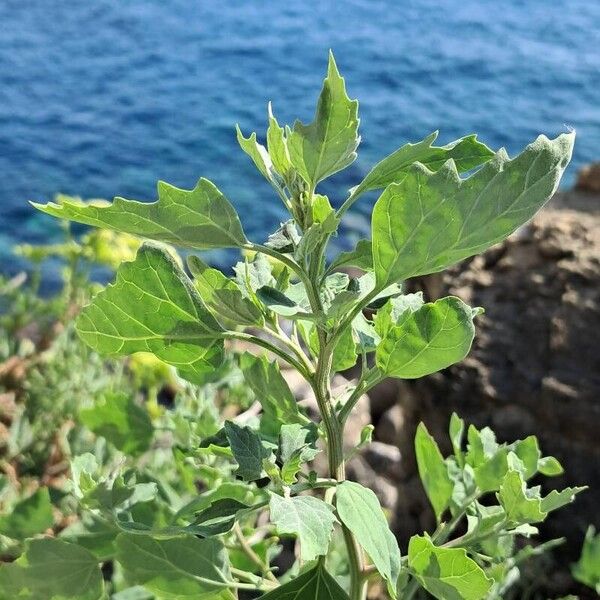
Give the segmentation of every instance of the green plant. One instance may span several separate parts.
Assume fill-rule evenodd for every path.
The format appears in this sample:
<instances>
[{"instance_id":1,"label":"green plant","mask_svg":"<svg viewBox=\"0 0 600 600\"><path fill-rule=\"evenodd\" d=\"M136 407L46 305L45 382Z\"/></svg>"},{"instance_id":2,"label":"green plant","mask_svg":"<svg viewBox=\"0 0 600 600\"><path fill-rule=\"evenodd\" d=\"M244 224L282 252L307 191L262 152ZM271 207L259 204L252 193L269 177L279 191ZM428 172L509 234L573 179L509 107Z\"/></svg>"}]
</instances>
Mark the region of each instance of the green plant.
<instances>
[{"instance_id":1,"label":"green plant","mask_svg":"<svg viewBox=\"0 0 600 600\"><path fill-rule=\"evenodd\" d=\"M262 414L228 421L208 438L197 433L192 419L178 450L183 470L198 472L207 488L186 504L170 511L166 491L133 468L103 472L91 453L73 460L73 495L116 534L109 556L121 574L113 597L189 597L225 599L256 590L266 599L362 600L372 580L383 579L390 597L410 598L423 589L440 599L501 597L523 556L515 553L514 538L533 534L549 512L571 501L579 488L542 495L539 487L526 484L535 474L556 475L562 470L556 459L541 456L535 437L499 445L489 429L468 428L468 448L463 448L464 423L454 416L449 430L455 454L445 459L423 425L417 433L416 448L420 474L437 518L437 531L412 538L403 558L374 492L345 478L344 426L358 399L386 377L416 379L462 361L472 344L475 318L481 312L453 296L426 303L420 294L402 294L401 281L441 270L501 241L529 219L552 196L572 153L573 132L550 140L542 135L512 160L503 149L495 153L471 135L444 146L435 146L436 133L415 144L406 144L376 165L336 209L317 189L320 182L354 162L359 141L358 102L349 98L332 56L312 124L281 128L270 109L266 148L238 131L238 142L277 193L291 217L262 244L248 240L234 208L212 182L202 178L190 192L159 182L157 202L149 204L116 198L112 204L66 201L35 206L48 214L194 250L233 247L254 255L236 264L233 279L193 255L187 258L191 279L166 247L153 243L142 246L134 261L119 266L115 283L97 295L76 320L79 336L98 352L115 357L145 350L176 368L181 376L198 385L220 378L226 342L253 345L269 355L245 353L239 360L244 379L262 406ZM0 581L6 590L41 598L100 598L104 592L98 556L71 542L42 539L29 542L23 558L0 569ZM364 193L383 189L372 210L372 238L328 261L327 248L346 213ZM309 383L321 416L314 424L297 405L277 363L287 363ZM298 538L299 554L293 567L279 578L271 560L277 552L278 535ZM332 396L331 375L359 362L363 365L359 380L338 397ZM327 560L332 534L339 524L345 548L346 572L333 572ZM43 567L56 558L79 565L78 572L39 577ZM329 472L322 478L308 466L324 444ZM351 265L366 273L354 278L338 270ZM466 532L452 539L451 535L466 523ZM339 584L345 574L348 594Z\"/></svg>"},{"instance_id":2,"label":"green plant","mask_svg":"<svg viewBox=\"0 0 600 600\"><path fill-rule=\"evenodd\" d=\"M594 589L600 595L600 534L596 534L595 528L590 525L585 536L581 554L579 561L572 566L572 572L575 579L580 582Z\"/></svg>"}]
</instances>

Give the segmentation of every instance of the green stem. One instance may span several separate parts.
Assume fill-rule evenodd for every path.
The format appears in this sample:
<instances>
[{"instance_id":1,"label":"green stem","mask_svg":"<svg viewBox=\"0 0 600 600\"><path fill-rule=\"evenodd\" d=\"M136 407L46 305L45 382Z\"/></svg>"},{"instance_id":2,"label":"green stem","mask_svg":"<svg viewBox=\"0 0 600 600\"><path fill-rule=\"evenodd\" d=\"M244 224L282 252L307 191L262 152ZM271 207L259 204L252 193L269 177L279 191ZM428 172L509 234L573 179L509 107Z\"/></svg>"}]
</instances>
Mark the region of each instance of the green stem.
<instances>
[{"instance_id":1,"label":"green stem","mask_svg":"<svg viewBox=\"0 0 600 600\"><path fill-rule=\"evenodd\" d=\"M256 553L244 535L240 525L237 521L233 528L233 532L242 550L246 555L261 571L264 576L274 584L279 584L277 579L270 570L268 566Z\"/></svg>"},{"instance_id":2,"label":"green stem","mask_svg":"<svg viewBox=\"0 0 600 600\"><path fill-rule=\"evenodd\" d=\"M319 345L315 375L312 386L322 419L327 438L327 452L330 477L339 483L345 480L345 463L343 447L344 424L338 417L334 408L330 385L332 372L334 345L328 343L327 332L319 326L317 330ZM350 530L342 523L342 530L348 556L350 575L350 600L366 600L368 582L362 575L364 568L364 559L362 550ZM316 262L321 260L321 252L314 255L309 270L316 278L308 277L307 294L314 314L322 314L323 309L316 282L318 277L318 265L314 266ZM335 501L333 494L327 493L326 499Z\"/></svg>"},{"instance_id":3,"label":"green stem","mask_svg":"<svg viewBox=\"0 0 600 600\"><path fill-rule=\"evenodd\" d=\"M361 397L371 389L385 379L376 368L367 372L365 376L361 375L361 377L352 393L340 410L339 409L338 417L342 424L344 424L352 410Z\"/></svg>"},{"instance_id":4,"label":"green stem","mask_svg":"<svg viewBox=\"0 0 600 600\"><path fill-rule=\"evenodd\" d=\"M228 331L230 332L223 332L222 335L225 339L236 339L249 342L266 349L275 354L287 362L297 370L306 380L310 382L310 373L307 369L304 364L300 363L297 359L290 355L284 350L267 340L244 332Z\"/></svg>"}]
</instances>

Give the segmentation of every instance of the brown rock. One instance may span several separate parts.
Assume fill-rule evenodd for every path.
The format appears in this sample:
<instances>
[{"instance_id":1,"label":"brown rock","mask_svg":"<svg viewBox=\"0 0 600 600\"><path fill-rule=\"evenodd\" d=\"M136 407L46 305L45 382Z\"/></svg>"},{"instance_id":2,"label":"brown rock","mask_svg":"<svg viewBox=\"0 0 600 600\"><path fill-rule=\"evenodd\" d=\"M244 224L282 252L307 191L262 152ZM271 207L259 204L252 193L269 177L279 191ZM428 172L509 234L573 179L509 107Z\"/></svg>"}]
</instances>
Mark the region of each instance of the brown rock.
<instances>
[{"instance_id":1,"label":"brown rock","mask_svg":"<svg viewBox=\"0 0 600 600\"><path fill-rule=\"evenodd\" d=\"M567 565L579 555L582 533L590 522L598 524L597 508L600 504L600 402L600 353L598 349L600 326L600 198L569 192L560 196L521 231L479 258L462 263L448 272L420 279L410 283L414 289L430 289L429 279L433 279L440 294L427 297L432 300L447 294L457 294L472 305L483 306L487 312L476 321L477 334L473 348L467 359L441 373L409 383L412 398L409 411L403 415L401 408L384 414L377 430L377 439L390 442L401 428L407 429L423 419L442 447L448 449L447 424L452 410L477 426L490 425L501 440L511 441L532 434L538 435L543 453L556 456L565 466L565 476L541 482L545 489L588 484L591 490L579 496L573 506L554 513L543 526L544 538L566 536L569 542L556 552L560 564ZM415 518L410 508L403 504L401 489L397 520ZM406 470L411 464L411 457L402 449L403 466ZM590 170L585 178L587 189L593 184ZM600 178L599 163L593 172ZM404 409L404 397L398 400Z\"/></svg>"},{"instance_id":2,"label":"brown rock","mask_svg":"<svg viewBox=\"0 0 600 600\"><path fill-rule=\"evenodd\" d=\"M402 467L401 454L399 449L396 445L391 445L376 441L373 441L363 450L362 455L371 468L378 473L380 473L393 480L399 481L402 477Z\"/></svg>"},{"instance_id":3,"label":"brown rock","mask_svg":"<svg viewBox=\"0 0 600 600\"><path fill-rule=\"evenodd\" d=\"M579 171L577 175L576 186L576 190L595 193L600 193L600 161L583 166Z\"/></svg>"}]
</instances>

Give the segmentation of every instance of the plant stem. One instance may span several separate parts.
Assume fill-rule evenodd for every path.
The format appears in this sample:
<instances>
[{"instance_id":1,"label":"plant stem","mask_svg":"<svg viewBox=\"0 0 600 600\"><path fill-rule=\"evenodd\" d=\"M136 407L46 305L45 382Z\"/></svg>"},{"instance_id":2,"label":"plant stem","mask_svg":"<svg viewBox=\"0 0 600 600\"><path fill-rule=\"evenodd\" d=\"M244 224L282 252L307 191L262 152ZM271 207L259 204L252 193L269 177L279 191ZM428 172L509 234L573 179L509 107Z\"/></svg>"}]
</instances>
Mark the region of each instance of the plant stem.
<instances>
[{"instance_id":1,"label":"plant stem","mask_svg":"<svg viewBox=\"0 0 600 600\"><path fill-rule=\"evenodd\" d=\"M249 342L268 350L280 357L292 366L308 381L310 381L310 375L305 365L301 363L295 358L282 349L267 340L248 333L235 331L233 332L223 332L221 335L226 339L236 339Z\"/></svg>"},{"instance_id":2,"label":"plant stem","mask_svg":"<svg viewBox=\"0 0 600 600\"><path fill-rule=\"evenodd\" d=\"M233 532L237 539L240 545L242 550L246 555L261 571L267 579L276 584L278 584L278 580L269 569L269 568L253 549L244 535L242 530L238 522L236 522L233 528Z\"/></svg>"},{"instance_id":3,"label":"plant stem","mask_svg":"<svg viewBox=\"0 0 600 600\"><path fill-rule=\"evenodd\" d=\"M325 335L320 332L320 344L315 381L313 387L327 436L327 449L330 477L339 482L345 481L345 465L343 449L343 442L344 424L338 417L333 406L331 395L330 382L332 368L333 350L326 342ZM342 523L342 529L348 556L350 575L350 600L365 600L367 591L368 582L362 575L364 568L364 559L363 552L350 530Z\"/></svg>"}]
</instances>

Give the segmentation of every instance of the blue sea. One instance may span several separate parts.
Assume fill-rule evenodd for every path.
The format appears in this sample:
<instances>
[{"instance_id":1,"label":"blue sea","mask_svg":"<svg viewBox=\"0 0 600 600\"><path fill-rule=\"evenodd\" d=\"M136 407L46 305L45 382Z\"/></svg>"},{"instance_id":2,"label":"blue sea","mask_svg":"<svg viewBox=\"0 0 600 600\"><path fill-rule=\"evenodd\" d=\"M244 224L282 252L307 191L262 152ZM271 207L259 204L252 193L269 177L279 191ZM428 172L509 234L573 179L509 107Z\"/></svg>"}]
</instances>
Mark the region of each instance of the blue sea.
<instances>
[{"instance_id":1,"label":"blue sea","mask_svg":"<svg viewBox=\"0 0 600 600\"><path fill-rule=\"evenodd\" d=\"M280 121L311 120L326 66L328 49L333 49L351 96L360 99L362 144L359 160L324 189L339 204L346 189L357 182L377 160L407 141L418 141L437 128L444 143L474 131L493 148L504 146L514 154L541 132L553 136L573 126L579 138L566 183L571 183L579 165L600 158L600 3L596 0L510 0L495 2L476 0L377 0L277 2L225 0L1 0L0 9L0 272L12 273L23 267L10 253L15 242L47 242L61 235L57 223L29 207L28 200L47 201L57 192L89 197L153 199L158 178L189 189L201 175L213 180L238 208L250 237L262 241L284 216L276 198L237 145L233 125L238 122L244 131L264 133L267 103L270 99ZM347 243L368 233L367 202L350 214ZM211 260L224 263L229 258L216 253Z\"/></svg>"}]
</instances>

